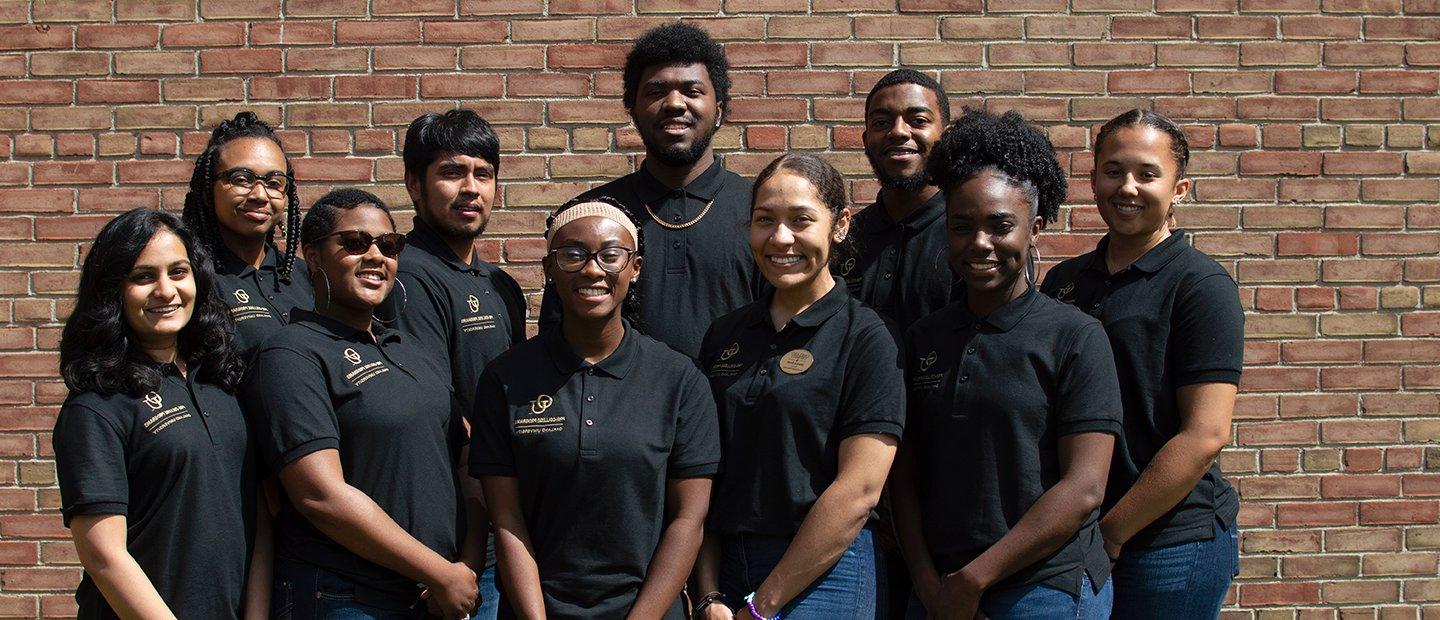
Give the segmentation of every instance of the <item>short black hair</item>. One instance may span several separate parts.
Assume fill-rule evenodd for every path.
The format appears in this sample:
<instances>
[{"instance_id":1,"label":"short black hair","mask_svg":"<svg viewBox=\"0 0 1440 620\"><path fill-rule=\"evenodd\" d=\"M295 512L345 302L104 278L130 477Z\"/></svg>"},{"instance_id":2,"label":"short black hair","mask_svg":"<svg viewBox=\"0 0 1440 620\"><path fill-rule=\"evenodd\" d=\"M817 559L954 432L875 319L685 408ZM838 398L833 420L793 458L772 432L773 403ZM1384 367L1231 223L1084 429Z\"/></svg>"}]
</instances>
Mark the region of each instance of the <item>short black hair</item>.
<instances>
[{"instance_id":1,"label":"short black hair","mask_svg":"<svg viewBox=\"0 0 1440 620\"><path fill-rule=\"evenodd\" d=\"M712 39L704 29L688 23L679 22L655 27L639 37L627 55L623 73L623 102L626 109L633 109L642 75L646 69L656 66L672 66L696 63L705 65L714 90L717 103L722 105L729 101L730 80L728 76L729 65L723 47Z\"/></svg>"},{"instance_id":2,"label":"short black hair","mask_svg":"<svg viewBox=\"0 0 1440 620\"><path fill-rule=\"evenodd\" d=\"M243 375L243 364L233 341L233 325L229 311L217 292L216 278L208 251L176 215L141 207L115 217L102 228L84 259L74 308L64 326L60 343L60 374L71 393L124 394L136 396L158 389L162 376L132 337L132 329L124 316L122 291L136 260L157 233L165 229L176 235L185 247L195 282L194 308L190 319L177 336L177 356L205 380L233 393Z\"/></svg>"},{"instance_id":3,"label":"short black hair","mask_svg":"<svg viewBox=\"0 0 1440 620\"><path fill-rule=\"evenodd\" d=\"M472 110L460 108L440 113L429 113L416 118L407 128L402 155L406 173L422 179L429 165L446 153L456 153L483 159L491 164L497 176L500 169L500 144L498 136L488 122Z\"/></svg>"},{"instance_id":4,"label":"short black hair","mask_svg":"<svg viewBox=\"0 0 1440 620\"><path fill-rule=\"evenodd\" d=\"M342 187L331 190L318 199L309 209L302 224L300 235L302 243L308 245L316 242L334 231L336 222L342 211L353 209L362 206L373 206L385 212L393 229L396 224L387 204L377 196L367 191L352 187Z\"/></svg>"},{"instance_id":5,"label":"short black hair","mask_svg":"<svg viewBox=\"0 0 1440 620\"><path fill-rule=\"evenodd\" d=\"M980 173L989 170L998 171L1012 184L1029 192L1035 216L1052 223L1058 219L1059 208L1067 196L1067 175L1056 159L1053 145L1043 131L1024 120L1018 112L1011 110L999 116L984 111L966 108L962 116L946 129L931 154L926 167L930 182L948 193L956 190L964 183Z\"/></svg>"},{"instance_id":6,"label":"short black hair","mask_svg":"<svg viewBox=\"0 0 1440 620\"><path fill-rule=\"evenodd\" d=\"M948 124L950 120L950 109L948 99L939 83L928 75L908 68L899 68L888 73L875 83L867 95L864 109L867 115L872 100L879 91L887 87L900 84L915 84L932 91L937 101L942 124Z\"/></svg>"},{"instance_id":7,"label":"short black hair","mask_svg":"<svg viewBox=\"0 0 1440 620\"><path fill-rule=\"evenodd\" d=\"M1118 129L1125 127L1147 126L1164 133L1170 138L1170 152L1177 166L1177 176L1183 178L1187 169L1190 156L1187 137L1176 122L1161 114L1148 110L1137 108L1123 113L1105 123L1098 132L1094 142L1094 156L1098 163L1099 154L1105 141L1113 136Z\"/></svg>"},{"instance_id":8,"label":"short black hair","mask_svg":"<svg viewBox=\"0 0 1440 620\"><path fill-rule=\"evenodd\" d=\"M223 121L213 130L207 145L196 160L182 211L182 219L213 258L224 248L219 229L220 225L215 214L213 187L217 173L218 151L225 144L236 139L251 138L268 139L280 147L283 155L283 145L272 127L251 111L241 111L231 119ZM295 260L300 216L300 201L291 165L286 156L286 174L292 176L286 190L287 201L285 225L285 245L284 256L278 269L279 280L289 285ZM274 227L267 232L267 242L273 242Z\"/></svg>"}]
</instances>

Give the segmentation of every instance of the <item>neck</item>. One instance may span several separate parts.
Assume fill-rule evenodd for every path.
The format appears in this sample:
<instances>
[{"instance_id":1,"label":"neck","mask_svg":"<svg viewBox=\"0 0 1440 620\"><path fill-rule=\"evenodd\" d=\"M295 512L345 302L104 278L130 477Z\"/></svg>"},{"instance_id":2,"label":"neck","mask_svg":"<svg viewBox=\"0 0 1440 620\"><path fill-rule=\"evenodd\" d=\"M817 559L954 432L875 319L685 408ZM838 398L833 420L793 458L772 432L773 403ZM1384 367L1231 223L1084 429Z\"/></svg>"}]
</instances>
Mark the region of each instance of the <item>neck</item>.
<instances>
[{"instance_id":1,"label":"neck","mask_svg":"<svg viewBox=\"0 0 1440 620\"><path fill-rule=\"evenodd\" d=\"M265 237L254 238L236 235L227 230L221 228L220 233L221 239L225 246L242 261L257 268L262 264L266 250Z\"/></svg>"},{"instance_id":2,"label":"neck","mask_svg":"<svg viewBox=\"0 0 1440 620\"><path fill-rule=\"evenodd\" d=\"M972 289L967 289L966 300L967 309L977 317L983 318L1023 295L1030 289L1030 284L1022 274L1007 286L994 290L979 291Z\"/></svg>"},{"instance_id":3,"label":"neck","mask_svg":"<svg viewBox=\"0 0 1440 620\"><path fill-rule=\"evenodd\" d=\"M701 156L694 162L688 165L672 166L661 162L658 158L651 156L646 157L643 164L650 173L665 186L675 189L686 187L708 169L714 162L713 149L707 148Z\"/></svg>"},{"instance_id":4,"label":"neck","mask_svg":"<svg viewBox=\"0 0 1440 620\"><path fill-rule=\"evenodd\" d=\"M906 191L898 188L884 187L881 191L881 201L886 213L892 221L898 222L903 220L930 200L940 189L936 186L926 185L915 191Z\"/></svg>"},{"instance_id":5,"label":"neck","mask_svg":"<svg viewBox=\"0 0 1440 620\"><path fill-rule=\"evenodd\" d=\"M567 314L562 322L562 335L576 356L592 364L596 364L607 358L617 350L624 338L624 328L619 312L615 311L611 316L598 319L589 319Z\"/></svg>"},{"instance_id":6,"label":"neck","mask_svg":"<svg viewBox=\"0 0 1440 620\"><path fill-rule=\"evenodd\" d=\"M432 225L427 224L434 233L446 246L459 261L467 265L471 265L474 254L474 237L454 237L441 234L438 228Z\"/></svg>"},{"instance_id":7,"label":"neck","mask_svg":"<svg viewBox=\"0 0 1440 620\"><path fill-rule=\"evenodd\" d=\"M771 319L775 330L779 331L792 319L812 305L831 290L837 284L828 269L822 269L810 282L783 289L776 288L770 308Z\"/></svg>"},{"instance_id":8,"label":"neck","mask_svg":"<svg viewBox=\"0 0 1440 620\"><path fill-rule=\"evenodd\" d=\"M1107 268L1112 274L1127 267L1169 237L1171 233L1167 225L1150 234L1135 236L1120 236L1111 232L1107 246L1106 257Z\"/></svg>"}]
</instances>

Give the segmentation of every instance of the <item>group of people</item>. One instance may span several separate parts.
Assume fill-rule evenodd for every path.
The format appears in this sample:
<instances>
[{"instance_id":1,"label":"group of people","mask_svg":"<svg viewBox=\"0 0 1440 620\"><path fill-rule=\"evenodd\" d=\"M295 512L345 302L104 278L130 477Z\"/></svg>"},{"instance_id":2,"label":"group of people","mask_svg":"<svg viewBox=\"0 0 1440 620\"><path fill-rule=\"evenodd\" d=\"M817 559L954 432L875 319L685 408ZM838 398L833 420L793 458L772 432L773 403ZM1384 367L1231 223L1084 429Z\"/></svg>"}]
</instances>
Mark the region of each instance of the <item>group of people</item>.
<instances>
[{"instance_id":1,"label":"group of people","mask_svg":"<svg viewBox=\"0 0 1440 620\"><path fill-rule=\"evenodd\" d=\"M416 212L413 231L401 235L385 201L356 187L329 190L302 214L293 172L274 130L248 111L220 124L196 162L182 215L137 208L107 223L85 257L76 304L62 334L60 371L70 391L53 432L63 511L85 573L76 595L81 618L820 618L1216 617L1237 567L1237 497L1214 463L1228 436L1241 363L1243 317L1234 280L1173 226L1175 206L1189 194L1187 138L1173 121L1138 109L1107 122L1095 137L1090 185L1108 230L1093 251L1038 273L1039 239L1066 197L1067 176L1044 132L1015 114L967 110L952 121L945 93L930 76L900 68L876 82L865 102L864 149L881 187L874 203L852 215L840 173L817 154L778 156L752 182L726 169L709 146L730 97L724 50L695 25L668 24L639 37L624 64L624 104L646 149L638 170L571 199L548 218L539 334L526 340L526 301L516 281L475 251L498 195L501 161L498 136L476 112L460 109L418 117L404 134L404 183Z\"/></svg>"}]
</instances>

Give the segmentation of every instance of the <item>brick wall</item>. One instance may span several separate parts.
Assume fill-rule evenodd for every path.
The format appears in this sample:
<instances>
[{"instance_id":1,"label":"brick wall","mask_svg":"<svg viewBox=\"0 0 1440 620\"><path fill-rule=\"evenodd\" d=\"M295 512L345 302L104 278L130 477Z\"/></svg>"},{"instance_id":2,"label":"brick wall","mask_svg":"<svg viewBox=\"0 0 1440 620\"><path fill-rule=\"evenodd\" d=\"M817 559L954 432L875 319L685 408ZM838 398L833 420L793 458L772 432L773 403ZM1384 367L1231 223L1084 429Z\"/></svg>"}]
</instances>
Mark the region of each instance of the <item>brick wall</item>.
<instances>
[{"instance_id":1,"label":"brick wall","mask_svg":"<svg viewBox=\"0 0 1440 620\"><path fill-rule=\"evenodd\" d=\"M1249 315L1245 373L1233 446L1222 461L1243 496L1242 571L1227 618L1440 617L1440 416L1440 117L1440 2L1431 0L454 0L0 0L0 385L0 616L67 616L80 569L60 521L49 434L63 390L54 353L85 243L113 213L139 206L179 210L193 159L217 121L247 107L280 127L307 201L335 184L361 184L406 205L396 133L418 114L465 104L499 125L504 149L503 202L482 245L529 289L538 288L543 212L589 185L629 172L640 145L619 102L619 66L631 40L647 28L676 18L693 19L724 42L735 69L730 121L715 138L731 169L750 175L784 149L821 150L852 179L856 202L867 203L876 191L859 146L863 97L876 77L900 63L937 74L956 105L1014 108L1048 127L1065 163L1081 180L1090 167L1089 135L1100 122L1129 107L1152 107L1183 122L1195 148L1196 199L1177 214L1198 245L1236 274ZM1060 227L1044 237L1046 259L1072 256L1090 247L1103 229L1084 182L1075 182Z\"/></svg>"}]
</instances>

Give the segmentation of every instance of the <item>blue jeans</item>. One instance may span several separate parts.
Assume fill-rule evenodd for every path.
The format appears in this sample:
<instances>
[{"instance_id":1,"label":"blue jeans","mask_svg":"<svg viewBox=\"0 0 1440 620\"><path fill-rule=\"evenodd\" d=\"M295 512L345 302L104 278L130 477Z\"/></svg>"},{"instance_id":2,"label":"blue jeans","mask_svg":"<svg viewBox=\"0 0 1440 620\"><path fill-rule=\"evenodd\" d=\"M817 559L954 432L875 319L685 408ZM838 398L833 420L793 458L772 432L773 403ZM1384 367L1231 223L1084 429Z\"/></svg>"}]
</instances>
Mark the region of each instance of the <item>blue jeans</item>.
<instances>
[{"instance_id":1,"label":"blue jeans","mask_svg":"<svg viewBox=\"0 0 1440 620\"><path fill-rule=\"evenodd\" d=\"M499 594L496 583L496 565L490 565L481 572L478 577L479 594L481 598L480 604L472 618L476 620L496 620L499 607Z\"/></svg>"},{"instance_id":2,"label":"blue jeans","mask_svg":"<svg viewBox=\"0 0 1440 620\"><path fill-rule=\"evenodd\" d=\"M1104 620L1110 616L1114 595L1113 581L1108 581L1097 593L1087 573L1082 579L1081 590L1078 597L1055 587L1039 583L985 593L981 599L980 607L986 617L996 620L1043 618L1074 618L1078 620ZM907 615L908 620L924 620L927 616L926 610L917 596L912 595Z\"/></svg>"},{"instance_id":3,"label":"blue jeans","mask_svg":"<svg viewBox=\"0 0 1440 620\"><path fill-rule=\"evenodd\" d=\"M274 579L271 596L271 617L277 620L413 620L426 617L426 606L421 603L412 608L367 605L356 600L358 591L364 599L363 587L350 580L320 568L301 562L279 558L275 560Z\"/></svg>"},{"instance_id":4,"label":"blue jeans","mask_svg":"<svg viewBox=\"0 0 1440 620\"><path fill-rule=\"evenodd\" d=\"M870 531L866 529L861 532L830 569L786 605L780 615L785 618L809 618L873 620L883 601L877 601L878 594L883 592L883 558ZM719 578L720 589L731 602L737 603L756 589L776 566L791 542L791 538L745 535L724 536Z\"/></svg>"},{"instance_id":5,"label":"blue jeans","mask_svg":"<svg viewBox=\"0 0 1440 620\"><path fill-rule=\"evenodd\" d=\"M1217 521L1214 538L1206 541L1196 541L1161 547L1123 551L1114 569L1112 580L1115 584L1115 603L1112 618L1217 618L1232 580L1239 570L1238 527L1226 528Z\"/></svg>"}]
</instances>

